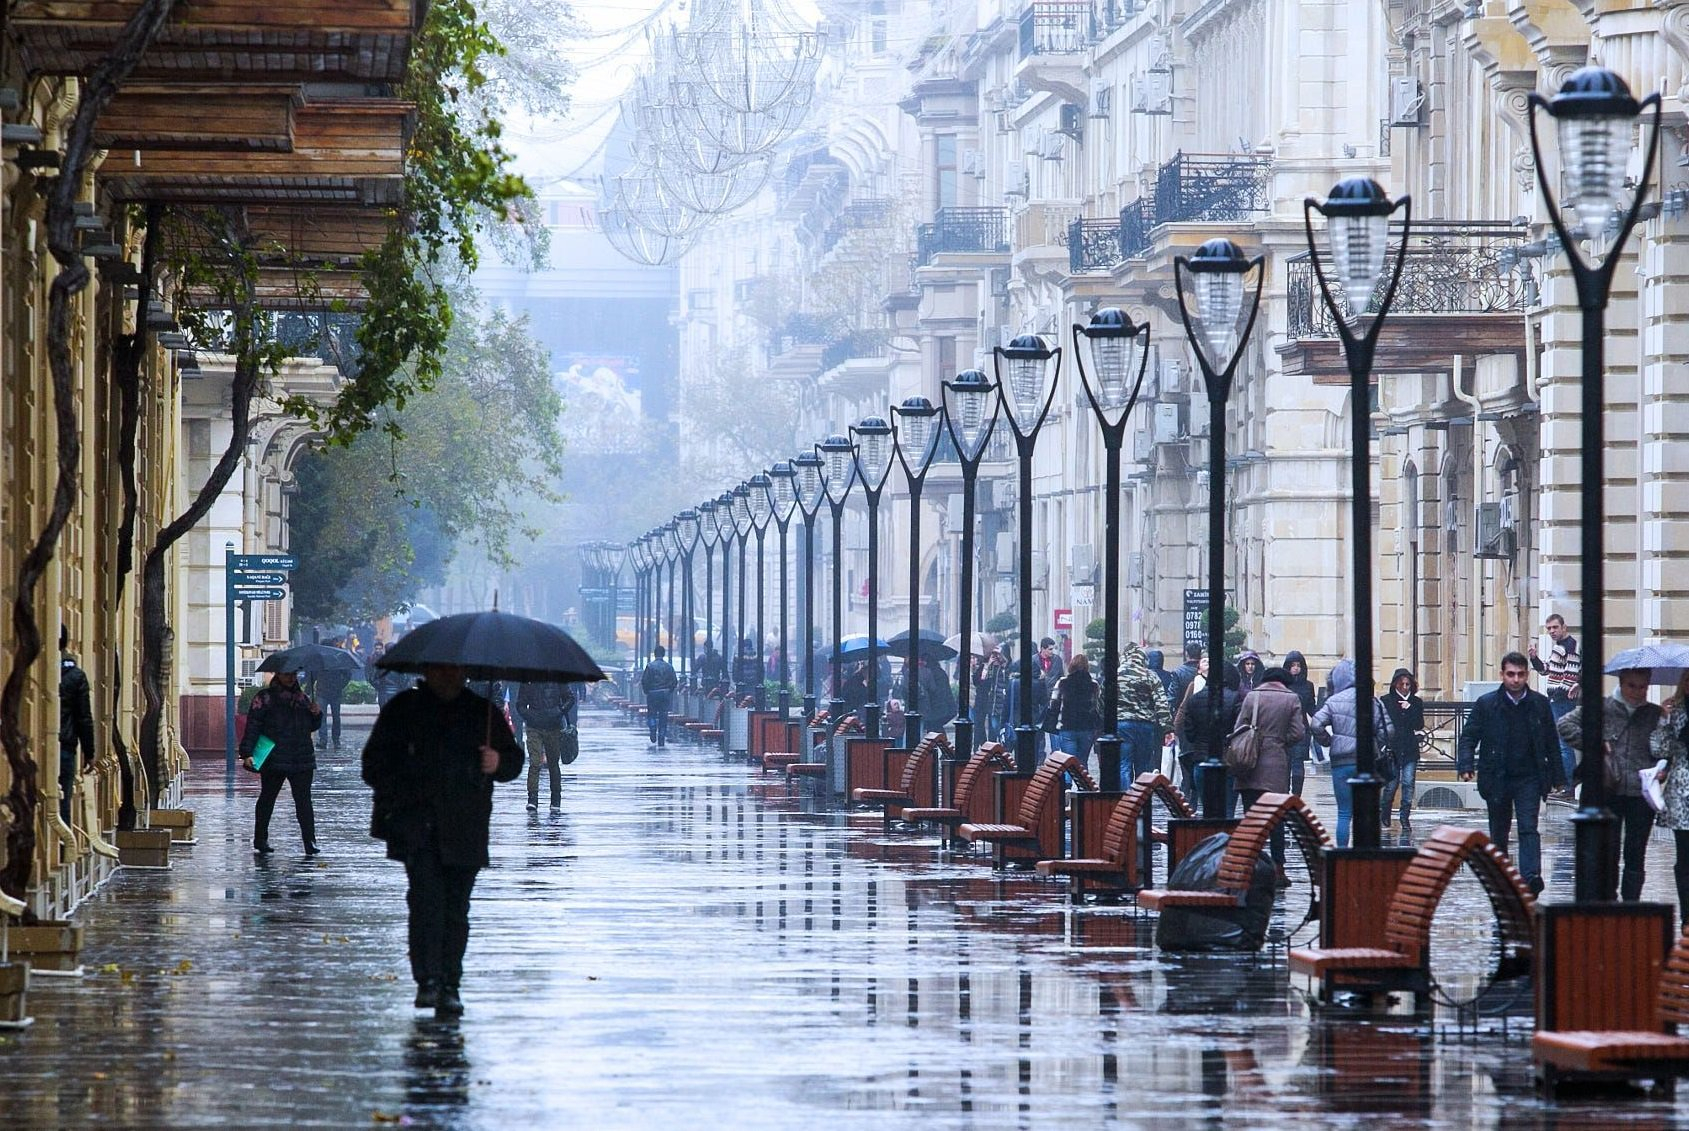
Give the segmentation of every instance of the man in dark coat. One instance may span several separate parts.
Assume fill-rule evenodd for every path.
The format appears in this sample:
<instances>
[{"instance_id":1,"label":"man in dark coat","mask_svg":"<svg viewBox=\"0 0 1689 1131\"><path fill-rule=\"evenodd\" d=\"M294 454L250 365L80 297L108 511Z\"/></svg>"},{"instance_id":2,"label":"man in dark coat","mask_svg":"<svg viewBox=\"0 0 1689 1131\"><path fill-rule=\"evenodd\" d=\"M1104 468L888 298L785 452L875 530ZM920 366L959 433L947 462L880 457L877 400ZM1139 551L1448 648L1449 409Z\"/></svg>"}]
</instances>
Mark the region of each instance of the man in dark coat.
<instances>
[{"instance_id":1,"label":"man in dark coat","mask_svg":"<svg viewBox=\"0 0 1689 1131\"><path fill-rule=\"evenodd\" d=\"M1220 667L1222 685L1220 689L1221 717L1217 733L1214 728L1209 702L1215 688L1211 682L1190 696L1179 719L1177 730L1180 747L1179 759L1186 791L1200 790L1197 768L1208 759L1211 748L1217 744L1223 745L1227 736L1235 727L1241 701L1239 673L1234 665L1223 663ZM1228 797L1228 812L1232 806ZM1228 794L1232 791L1228 781Z\"/></svg>"},{"instance_id":2,"label":"man in dark coat","mask_svg":"<svg viewBox=\"0 0 1689 1131\"><path fill-rule=\"evenodd\" d=\"M61 818L68 823L70 819L70 803L79 767L85 774L93 769L95 754L95 733L89 680L67 649L68 637L66 630L60 627L61 668L59 689L60 703L60 748L59 777Z\"/></svg>"},{"instance_id":3,"label":"man in dark coat","mask_svg":"<svg viewBox=\"0 0 1689 1131\"><path fill-rule=\"evenodd\" d=\"M678 685L678 677L673 667L665 658L665 649L660 644L653 649L653 658L641 672L641 688L645 697L650 744L660 747L666 747L669 714L672 708L673 694Z\"/></svg>"},{"instance_id":4,"label":"man in dark coat","mask_svg":"<svg viewBox=\"0 0 1689 1131\"><path fill-rule=\"evenodd\" d=\"M489 863L488 846L494 782L511 782L521 773L525 758L501 712L465 686L462 668L437 664L426 669L421 685L395 696L380 713L362 755L362 777L374 789L372 835L386 842L388 858L405 863L408 885L410 963L417 985L416 1008L435 1008L437 1016L457 1016L464 1010L459 991L469 932L470 897L478 871Z\"/></svg>"},{"instance_id":5,"label":"man in dark coat","mask_svg":"<svg viewBox=\"0 0 1689 1131\"><path fill-rule=\"evenodd\" d=\"M288 786L293 798L306 856L317 856L312 790L315 762L312 735L322 727L323 712L299 686L296 672L276 672L268 685L252 699L239 750L242 767L260 774L260 792L255 809L254 851L264 856L271 852L268 835L273 808L284 784ZM262 737L273 745L260 766L254 764L257 743Z\"/></svg>"},{"instance_id":6,"label":"man in dark coat","mask_svg":"<svg viewBox=\"0 0 1689 1131\"><path fill-rule=\"evenodd\" d=\"M1502 852L1508 852L1511 825L1516 816L1519 827L1518 869L1534 894L1543 890L1538 819L1542 803L1549 791L1565 783L1558 736L1548 699L1528 686L1529 664L1525 655L1512 651L1501 659L1502 687L1477 699L1462 729L1457 752L1457 770L1462 781L1477 780L1478 790L1488 806L1491 839Z\"/></svg>"},{"instance_id":7,"label":"man in dark coat","mask_svg":"<svg viewBox=\"0 0 1689 1131\"><path fill-rule=\"evenodd\" d=\"M312 694L319 705L326 713L328 725L320 730L317 737L317 749L326 750L331 740L334 749L339 751L341 743L341 717L343 700L346 688L350 682L355 665L343 668L321 671L314 674L312 680ZM337 639L330 646L346 651L342 640Z\"/></svg>"}]
</instances>

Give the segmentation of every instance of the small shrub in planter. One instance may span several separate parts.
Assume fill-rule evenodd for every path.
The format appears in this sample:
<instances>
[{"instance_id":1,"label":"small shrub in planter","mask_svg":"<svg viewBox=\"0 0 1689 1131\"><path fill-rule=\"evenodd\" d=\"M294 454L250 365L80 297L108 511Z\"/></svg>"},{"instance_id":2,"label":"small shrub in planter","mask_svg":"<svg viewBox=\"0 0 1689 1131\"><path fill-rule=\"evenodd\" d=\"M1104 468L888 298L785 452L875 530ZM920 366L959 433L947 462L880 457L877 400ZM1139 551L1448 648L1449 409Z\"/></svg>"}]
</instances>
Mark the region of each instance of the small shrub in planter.
<instances>
[{"instance_id":1,"label":"small shrub in planter","mask_svg":"<svg viewBox=\"0 0 1689 1131\"><path fill-rule=\"evenodd\" d=\"M366 681L354 680L347 684L342 699L343 704L353 705L374 704L376 700L376 694L372 685Z\"/></svg>"}]
</instances>

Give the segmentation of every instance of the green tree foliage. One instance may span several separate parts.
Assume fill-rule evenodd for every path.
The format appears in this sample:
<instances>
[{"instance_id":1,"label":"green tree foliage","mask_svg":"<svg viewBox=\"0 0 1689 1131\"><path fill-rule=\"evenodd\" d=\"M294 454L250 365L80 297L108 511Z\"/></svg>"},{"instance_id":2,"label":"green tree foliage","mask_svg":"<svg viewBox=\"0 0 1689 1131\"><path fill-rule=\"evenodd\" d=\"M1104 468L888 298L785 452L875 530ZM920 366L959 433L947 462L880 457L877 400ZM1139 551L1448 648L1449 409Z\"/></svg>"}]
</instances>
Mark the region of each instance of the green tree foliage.
<instances>
[{"instance_id":1,"label":"green tree foliage","mask_svg":"<svg viewBox=\"0 0 1689 1131\"><path fill-rule=\"evenodd\" d=\"M466 541L479 545L495 562L507 561L512 542L537 535L527 524L531 499L552 500L560 469L559 398L550 380L548 355L521 321L495 311L482 313L471 298L454 297L458 311L432 392L388 413L393 419L349 442L307 455L296 470L301 488L291 510L290 534L301 567L292 575L296 615L308 621L352 621L385 616L406 607L424 587L442 582L457 545Z\"/></svg>"},{"instance_id":2,"label":"green tree foliage","mask_svg":"<svg viewBox=\"0 0 1689 1131\"><path fill-rule=\"evenodd\" d=\"M983 631L993 634L998 634L1014 632L1018 625L1018 617L1014 611L1006 610L998 613L988 619L983 627Z\"/></svg>"},{"instance_id":3,"label":"green tree foliage","mask_svg":"<svg viewBox=\"0 0 1689 1131\"><path fill-rule=\"evenodd\" d=\"M1084 650L1093 668L1099 670L1104 658L1106 623L1106 618L1099 617L1090 621L1085 628Z\"/></svg>"},{"instance_id":4,"label":"green tree foliage","mask_svg":"<svg viewBox=\"0 0 1689 1131\"><path fill-rule=\"evenodd\" d=\"M1223 616L1224 650L1228 660L1233 659L1239 655L1244 647L1247 633L1236 627L1240 619L1240 612L1229 604L1224 607ZM1202 628L1203 638L1206 643L1209 627L1208 612L1202 613Z\"/></svg>"}]
</instances>

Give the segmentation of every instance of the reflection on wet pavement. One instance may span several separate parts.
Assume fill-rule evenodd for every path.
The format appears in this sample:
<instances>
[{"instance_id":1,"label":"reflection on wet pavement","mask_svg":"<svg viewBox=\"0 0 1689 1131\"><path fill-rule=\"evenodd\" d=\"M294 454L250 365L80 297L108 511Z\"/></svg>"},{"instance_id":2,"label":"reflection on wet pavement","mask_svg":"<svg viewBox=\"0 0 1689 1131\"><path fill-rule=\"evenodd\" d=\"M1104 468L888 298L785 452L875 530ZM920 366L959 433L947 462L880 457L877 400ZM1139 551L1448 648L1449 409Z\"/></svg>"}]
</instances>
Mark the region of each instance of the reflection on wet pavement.
<instances>
[{"instance_id":1,"label":"reflection on wet pavement","mask_svg":"<svg viewBox=\"0 0 1689 1131\"><path fill-rule=\"evenodd\" d=\"M326 856L307 861L288 813L277 811L274 857L256 862L248 850L254 782L198 765L188 789L200 836L168 873L124 871L84 908L87 978L37 978L31 993L32 1030L0 1036L0 1127L239 1126L645 1127L682 1124L763 1128L1008 1127L1098 1126L1667 1127L1689 1121L1689 1105L1605 1098L1541 1103L1530 1089L1528 1014L1459 1035L1450 1016L1316 1014L1286 975L1284 945L1309 939L1306 885L1286 893L1268 947L1256 956L1163 957L1152 948L1153 920L1122 906L1069 907L1062 885L939 854L936 837L883 833L878 818L831 813L709 750L677 746L659 754L608 715L588 715L560 815L527 815L520 784L499 791L491 868L477 886L462 1023L439 1023L412 1010L404 938L402 874L366 836L368 805L352 743L318 770L319 823ZM1488 931L1476 884L1456 888L1439 932L1453 961ZM1550 864L1569 861L1560 809L1544 820ZM1669 840L1650 858L1650 896L1670 892Z\"/></svg>"}]
</instances>

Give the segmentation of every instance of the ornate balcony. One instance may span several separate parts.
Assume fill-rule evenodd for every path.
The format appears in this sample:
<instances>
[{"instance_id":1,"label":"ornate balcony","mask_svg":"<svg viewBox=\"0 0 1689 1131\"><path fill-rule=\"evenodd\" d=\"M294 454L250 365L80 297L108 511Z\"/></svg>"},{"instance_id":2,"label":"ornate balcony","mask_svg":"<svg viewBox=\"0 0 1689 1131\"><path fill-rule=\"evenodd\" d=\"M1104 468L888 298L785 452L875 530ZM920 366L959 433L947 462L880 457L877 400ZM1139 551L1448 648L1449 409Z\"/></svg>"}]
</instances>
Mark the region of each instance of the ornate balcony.
<instances>
[{"instance_id":1,"label":"ornate balcony","mask_svg":"<svg viewBox=\"0 0 1689 1131\"><path fill-rule=\"evenodd\" d=\"M990 253L1006 255L1010 252L1008 210L1000 207L939 208L933 223L919 225L917 232L916 267L928 266L936 255L944 253Z\"/></svg>"},{"instance_id":2,"label":"ornate balcony","mask_svg":"<svg viewBox=\"0 0 1689 1131\"><path fill-rule=\"evenodd\" d=\"M1037 55L1073 55L1085 53L1099 37L1099 26L1090 0L1033 0L1022 10L1019 27L1019 51L1022 59Z\"/></svg>"},{"instance_id":3,"label":"ornate balcony","mask_svg":"<svg viewBox=\"0 0 1689 1131\"><path fill-rule=\"evenodd\" d=\"M1120 261L1141 257L1151 246L1151 233L1155 225L1154 209L1151 200L1140 198L1125 206L1120 213Z\"/></svg>"},{"instance_id":4,"label":"ornate balcony","mask_svg":"<svg viewBox=\"0 0 1689 1131\"><path fill-rule=\"evenodd\" d=\"M1070 257L1069 270L1074 275L1096 271L1108 271L1123 260L1124 211L1120 219L1075 219L1069 227L1067 242Z\"/></svg>"},{"instance_id":5,"label":"ornate balcony","mask_svg":"<svg viewBox=\"0 0 1689 1131\"><path fill-rule=\"evenodd\" d=\"M1180 152L1159 169L1155 189L1155 224L1186 222L1234 222L1248 219L1251 215L1270 210L1270 159L1263 156L1220 154L1188 154Z\"/></svg>"},{"instance_id":6,"label":"ornate balcony","mask_svg":"<svg viewBox=\"0 0 1689 1131\"><path fill-rule=\"evenodd\" d=\"M1531 304L1535 284L1528 272L1503 270L1499 263L1503 250L1523 246L1529 231L1505 222L1471 221L1428 221L1415 224L1406 249L1400 284L1379 342L1374 371L1413 372L1446 364L1450 354L1475 356L1523 352L1525 345L1520 317ZM1287 261L1288 344L1280 348L1287 372L1313 374L1320 380L1344 381L1347 373L1337 339L1336 326L1321 297L1311 260L1305 251ZM1347 301L1334 285L1333 294L1345 316L1349 314ZM1382 280L1373 302L1382 297Z\"/></svg>"}]
</instances>

